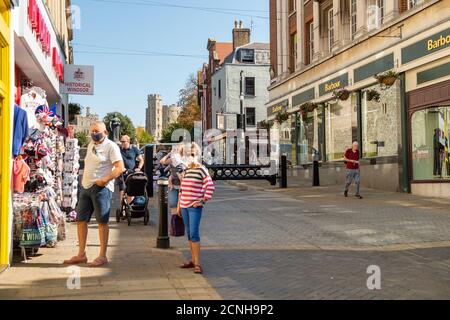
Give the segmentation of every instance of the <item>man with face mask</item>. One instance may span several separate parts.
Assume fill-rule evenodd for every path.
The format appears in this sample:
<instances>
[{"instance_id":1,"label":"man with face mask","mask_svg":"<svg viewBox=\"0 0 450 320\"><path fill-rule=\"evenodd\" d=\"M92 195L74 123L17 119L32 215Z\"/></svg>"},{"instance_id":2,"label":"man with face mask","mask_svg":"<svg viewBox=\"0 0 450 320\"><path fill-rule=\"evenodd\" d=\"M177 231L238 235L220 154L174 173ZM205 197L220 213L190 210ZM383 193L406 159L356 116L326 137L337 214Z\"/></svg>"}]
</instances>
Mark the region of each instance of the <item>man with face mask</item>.
<instances>
[{"instance_id":1,"label":"man with face mask","mask_svg":"<svg viewBox=\"0 0 450 320\"><path fill-rule=\"evenodd\" d=\"M88 260L85 252L88 229L87 225L91 218L94 213L99 226L100 248L100 253L98 257L90 263L90 267L98 267L108 262L106 255L108 242L109 230L108 224L112 195L114 191L114 180L122 174L125 169L124 164L120 150L117 144L107 138L108 135L105 124L100 121L94 123L90 128L92 140L87 147L87 154L85 160L85 165L77 210L77 223L79 247L78 255L68 260L64 261L65 264L74 264L87 263Z\"/></svg>"}]
</instances>

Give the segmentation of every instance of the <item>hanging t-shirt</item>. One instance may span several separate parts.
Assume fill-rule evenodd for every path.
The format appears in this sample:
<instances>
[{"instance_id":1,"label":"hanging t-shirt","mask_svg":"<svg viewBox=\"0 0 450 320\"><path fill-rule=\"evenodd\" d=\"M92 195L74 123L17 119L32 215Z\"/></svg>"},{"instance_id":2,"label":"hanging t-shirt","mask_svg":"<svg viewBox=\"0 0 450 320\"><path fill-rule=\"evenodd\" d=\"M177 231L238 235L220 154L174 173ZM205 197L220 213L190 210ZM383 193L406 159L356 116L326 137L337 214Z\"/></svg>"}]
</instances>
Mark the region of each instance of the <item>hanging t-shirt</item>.
<instances>
[{"instance_id":1,"label":"hanging t-shirt","mask_svg":"<svg viewBox=\"0 0 450 320\"><path fill-rule=\"evenodd\" d=\"M33 91L30 91L29 93L22 95L21 99L21 103L20 107L27 112L28 122L29 129L41 128L41 127L37 121L37 119L35 113L38 106L44 105L48 105L48 104L45 98L43 98L37 93Z\"/></svg>"},{"instance_id":2,"label":"hanging t-shirt","mask_svg":"<svg viewBox=\"0 0 450 320\"><path fill-rule=\"evenodd\" d=\"M15 105L14 108L14 117L13 140L13 155L18 156L21 148L24 143L27 136L29 132L28 123L28 119L26 111L20 108L19 106Z\"/></svg>"},{"instance_id":3,"label":"hanging t-shirt","mask_svg":"<svg viewBox=\"0 0 450 320\"><path fill-rule=\"evenodd\" d=\"M13 165L13 190L14 192L23 193L26 182L29 180L30 176L30 167L26 164L24 160L18 158L14 160Z\"/></svg>"}]
</instances>

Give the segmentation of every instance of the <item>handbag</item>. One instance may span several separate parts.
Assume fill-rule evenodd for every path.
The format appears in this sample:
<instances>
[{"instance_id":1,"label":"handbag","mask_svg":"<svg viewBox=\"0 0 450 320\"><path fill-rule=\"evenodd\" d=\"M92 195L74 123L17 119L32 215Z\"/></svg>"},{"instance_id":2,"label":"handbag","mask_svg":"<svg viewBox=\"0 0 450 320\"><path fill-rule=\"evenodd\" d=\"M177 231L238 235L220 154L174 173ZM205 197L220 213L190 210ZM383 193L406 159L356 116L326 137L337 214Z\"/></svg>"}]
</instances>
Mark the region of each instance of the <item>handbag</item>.
<instances>
[{"instance_id":1,"label":"handbag","mask_svg":"<svg viewBox=\"0 0 450 320\"><path fill-rule=\"evenodd\" d=\"M180 237L185 235L185 226L182 217L181 217L178 215L172 215L171 221L170 234L171 236L176 237Z\"/></svg>"}]
</instances>

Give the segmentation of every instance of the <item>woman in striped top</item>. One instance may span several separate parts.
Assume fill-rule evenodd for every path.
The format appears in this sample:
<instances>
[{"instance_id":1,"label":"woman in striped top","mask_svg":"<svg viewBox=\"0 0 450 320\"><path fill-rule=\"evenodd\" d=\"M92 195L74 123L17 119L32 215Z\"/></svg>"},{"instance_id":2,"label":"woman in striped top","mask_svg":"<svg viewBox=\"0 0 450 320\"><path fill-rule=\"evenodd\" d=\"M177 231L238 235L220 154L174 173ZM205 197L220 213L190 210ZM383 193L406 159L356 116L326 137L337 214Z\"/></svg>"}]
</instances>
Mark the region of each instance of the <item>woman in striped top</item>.
<instances>
[{"instance_id":1,"label":"woman in striped top","mask_svg":"<svg viewBox=\"0 0 450 320\"><path fill-rule=\"evenodd\" d=\"M204 204L211 199L215 188L207 169L202 165L199 159L200 149L196 143L192 143L191 148L191 155L187 163L188 168L185 172L181 182L178 214L182 216L186 228L192 257L191 261L183 264L180 268L194 268L194 273L203 273L200 263L200 241L199 228Z\"/></svg>"}]
</instances>

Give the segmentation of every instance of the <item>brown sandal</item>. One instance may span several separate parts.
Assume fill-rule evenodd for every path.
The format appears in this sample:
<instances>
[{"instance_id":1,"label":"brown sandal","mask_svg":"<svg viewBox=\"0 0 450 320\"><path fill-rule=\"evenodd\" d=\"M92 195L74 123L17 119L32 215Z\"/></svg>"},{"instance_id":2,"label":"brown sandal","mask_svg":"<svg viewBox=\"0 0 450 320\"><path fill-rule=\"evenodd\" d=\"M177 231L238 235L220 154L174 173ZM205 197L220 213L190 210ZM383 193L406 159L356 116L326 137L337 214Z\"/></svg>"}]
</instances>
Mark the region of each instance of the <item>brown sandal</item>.
<instances>
[{"instance_id":1,"label":"brown sandal","mask_svg":"<svg viewBox=\"0 0 450 320\"><path fill-rule=\"evenodd\" d=\"M195 265L194 269L194 273L198 274L202 274L203 272L203 270L201 266L199 265Z\"/></svg>"},{"instance_id":2,"label":"brown sandal","mask_svg":"<svg viewBox=\"0 0 450 320\"><path fill-rule=\"evenodd\" d=\"M187 262L180 266L180 268L186 269L190 268L194 268L195 266L193 262L191 261L189 262Z\"/></svg>"}]
</instances>

